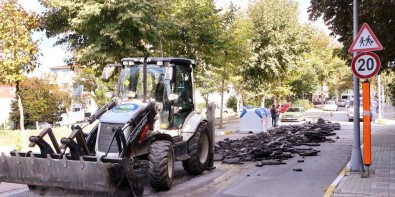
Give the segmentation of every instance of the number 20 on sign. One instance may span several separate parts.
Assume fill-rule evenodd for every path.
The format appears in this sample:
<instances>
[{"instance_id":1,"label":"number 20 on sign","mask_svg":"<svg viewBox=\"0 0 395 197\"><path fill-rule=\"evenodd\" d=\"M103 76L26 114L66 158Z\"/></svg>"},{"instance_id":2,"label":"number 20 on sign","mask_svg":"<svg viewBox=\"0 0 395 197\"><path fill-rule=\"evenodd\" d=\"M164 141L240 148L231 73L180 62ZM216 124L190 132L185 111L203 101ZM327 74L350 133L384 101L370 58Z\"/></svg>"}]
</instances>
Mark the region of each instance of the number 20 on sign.
<instances>
[{"instance_id":1,"label":"number 20 on sign","mask_svg":"<svg viewBox=\"0 0 395 197\"><path fill-rule=\"evenodd\" d=\"M379 58L375 53L371 52L362 52L353 58L352 65L352 70L355 76L359 78L366 79L368 79L377 74L380 69L381 63Z\"/></svg>"}]
</instances>

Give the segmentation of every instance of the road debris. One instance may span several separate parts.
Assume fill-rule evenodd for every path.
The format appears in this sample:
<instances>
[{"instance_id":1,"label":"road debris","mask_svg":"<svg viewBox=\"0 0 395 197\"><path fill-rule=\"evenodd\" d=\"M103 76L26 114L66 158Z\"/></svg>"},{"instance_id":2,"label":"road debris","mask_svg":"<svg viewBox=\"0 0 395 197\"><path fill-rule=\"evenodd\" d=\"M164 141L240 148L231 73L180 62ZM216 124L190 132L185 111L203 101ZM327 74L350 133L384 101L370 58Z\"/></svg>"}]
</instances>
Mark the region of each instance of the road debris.
<instances>
[{"instance_id":1,"label":"road debris","mask_svg":"<svg viewBox=\"0 0 395 197\"><path fill-rule=\"evenodd\" d=\"M306 156L317 156L320 151L313 148L320 146L320 143L327 142L336 142L329 136L335 136L334 130L340 130L340 123L332 123L321 118L315 123L308 122L300 125L291 125L278 127L262 133L249 135L240 139L232 140L228 138L217 142L215 148L215 161L221 161L228 164L239 164L250 161L256 162L256 167L261 167L265 165L274 165L287 164L283 161L294 157L295 154L305 157ZM298 160L298 162L304 162L303 158L302 160Z\"/></svg>"}]
</instances>

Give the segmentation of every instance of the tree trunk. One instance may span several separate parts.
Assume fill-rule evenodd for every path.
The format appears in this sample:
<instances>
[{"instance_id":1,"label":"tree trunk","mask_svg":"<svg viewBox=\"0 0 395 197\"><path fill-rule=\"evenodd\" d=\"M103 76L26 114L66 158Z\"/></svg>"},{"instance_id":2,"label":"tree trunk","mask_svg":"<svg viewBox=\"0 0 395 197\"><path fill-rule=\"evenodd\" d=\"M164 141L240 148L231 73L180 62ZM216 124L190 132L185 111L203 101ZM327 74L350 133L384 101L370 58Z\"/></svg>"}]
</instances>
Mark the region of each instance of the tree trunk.
<instances>
[{"instance_id":1,"label":"tree trunk","mask_svg":"<svg viewBox=\"0 0 395 197\"><path fill-rule=\"evenodd\" d=\"M240 115L240 97L238 94L236 98L237 98L237 102L236 111L237 109L236 114L239 115Z\"/></svg>"},{"instance_id":2,"label":"tree trunk","mask_svg":"<svg viewBox=\"0 0 395 197\"><path fill-rule=\"evenodd\" d=\"M323 111L324 99L324 85L322 85L321 94L321 108Z\"/></svg>"},{"instance_id":3,"label":"tree trunk","mask_svg":"<svg viewBox=\"0 0 395 197\"><path fill-rule=\"evenodd\" d=\"M261 102L261 107L264 108L265 106L265 96L263 96Z\"/></svg>"},{"instance_id":4,"label":"tree trunk","mask_svg":"<svg viewBox=\"0 0 395 197\"><path fill-rule=\"evenodd\" d=\"M219 128L222 129L223 123L223 108L224 92L224 87L225 81L224 76L223 76L221 84L221 97L220 112L220 117Z\"/></svg>"},{"instance_id":5,"label":"tree trunk","mask_svg":"<svg viewBox=\"0 0 395 197\"><path fill-rule=\"evenodd\" d=\"M205 107L207 110L208 106L208 94L204 95L203 94L203 98L205 101Z\"/></svg>"},{"instance_id":6,"label":"tree trunk","mask_svg":"<svg viewBox=\"0 0 395 197\"><path fill-rule=\"evenodd\" d=\"M339 99L339 92L337 86L334 86L334 91L336 99L336 103Z\"/></svg>"},{"instance_id":7,"label":"tree trunk","mask_svg":"<svg viewBox=\"0 0 395 197\"><path fill-rule=\"evenodd\" d=\"M36 121L36 130L39 131L39 123L40 122Z\"/></svg>"},{"instance_id":8,"label":"tree trunk","mask_svg":"<svg viewBox=\"0 0 395 197\"><path fill-rule=\"evenodd\" d=\"M21 98L18 93L16 93L18 98L18 107L20 114L20 130L23 131L25 130L24 125L24 112L22 103Z\"/></svg>"}]
</instances>

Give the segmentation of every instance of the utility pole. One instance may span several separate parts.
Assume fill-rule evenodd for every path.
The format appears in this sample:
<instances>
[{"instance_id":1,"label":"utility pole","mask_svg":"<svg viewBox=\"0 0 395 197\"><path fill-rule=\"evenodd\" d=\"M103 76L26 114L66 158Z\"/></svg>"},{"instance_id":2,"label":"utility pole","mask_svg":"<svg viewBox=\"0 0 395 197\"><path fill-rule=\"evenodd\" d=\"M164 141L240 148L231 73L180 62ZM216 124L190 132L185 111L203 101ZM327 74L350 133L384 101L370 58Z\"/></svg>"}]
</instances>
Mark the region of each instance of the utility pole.
<instances>
[{"instance_id":1,"label":"utility pole","mask_svg":"<svg viewBox=\"0 0 395 197\"><path fill-rule=\"evenodd\" d=\"M378 75L378 89L377 87L378 91L378 99L377 103L378 107L378 118L380 121L383 117L382 116L382 105L381 100L382 102L381 93L381 75Z\"/></svg>"},{"instance_id":2,"label":"utility pole","mask_svg":"<svg viewBox=\"0 0 395 197\"><path fill-rule=\"evenodd\" d=\"M360 97L359 92L359 79L357 76L353 75L353 79L354 87L353 86L354 94L354 137L351 158L351 171L357 171L361 172L364 171L362 159L362 157L360 145L361 145L360 141L360 137L359 108L360 104L359 97ZM357 36L358 30L358 19L359 21L358 12L358 0L354 0L353 5L353 39L355 40ZM353 52L353 57L357 56L357 52Z\"/></svg>"}]
</instances>

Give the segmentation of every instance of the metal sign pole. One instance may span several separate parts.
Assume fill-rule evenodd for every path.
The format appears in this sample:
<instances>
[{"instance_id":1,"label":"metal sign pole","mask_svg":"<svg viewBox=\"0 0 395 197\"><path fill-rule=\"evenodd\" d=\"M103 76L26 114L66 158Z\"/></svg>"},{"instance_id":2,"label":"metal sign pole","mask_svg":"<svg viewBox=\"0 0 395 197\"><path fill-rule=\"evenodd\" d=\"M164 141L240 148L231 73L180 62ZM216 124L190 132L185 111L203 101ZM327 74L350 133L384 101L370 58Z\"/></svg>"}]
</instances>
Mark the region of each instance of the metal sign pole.
<instances>
[{"instance_id":1,"label":"metal sign pole","mask_svg":"<svg viewBox=\"0 0 395 197\"><path fill-rule=\"evenodd\" d=\"M352 152L351 157L351 171L363 171L362 154L361 155L360 142L360 134L359 113L359 105L360 107L359 98L359 80L354 74L353 78L354 88L353 86L354 94L354 136ZM358 0L354 0L353 7L353 35L354 39L356 39L358 30ZM353 55L354 58L357 54L355 51Z\"/></svg>"}]
</instances>

